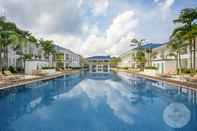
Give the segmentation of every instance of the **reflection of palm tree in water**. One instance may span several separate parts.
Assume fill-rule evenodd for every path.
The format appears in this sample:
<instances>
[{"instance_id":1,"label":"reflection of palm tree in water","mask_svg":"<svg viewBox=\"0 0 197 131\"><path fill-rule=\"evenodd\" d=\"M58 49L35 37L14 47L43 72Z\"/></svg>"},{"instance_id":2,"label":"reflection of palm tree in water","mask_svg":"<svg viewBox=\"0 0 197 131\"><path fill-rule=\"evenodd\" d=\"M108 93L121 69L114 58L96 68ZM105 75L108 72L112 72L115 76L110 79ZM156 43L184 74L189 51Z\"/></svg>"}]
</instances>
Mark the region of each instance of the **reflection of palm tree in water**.
<instances>
[{"instance_id":1,"label":"reflection of palm tree in water","mask_svg":"<svg viewBox=\"0 0 197 131\"><path fill-rule=\"evenodd\" d=\"M132 102L133 104L137 104L137 103L141 102L145 103L143 99L144 97L146 98L150 98L151 103L153 103L153 97L156 97L156 95L154 95L154 93L152 89L150 88L151 86L143 79L137 79L137 78L133 80L132 79L129 81L132 81L128 83L130 83L130 88L133 95L134 93L133 97L131 97Z\"/></svg>"}]
</instances>

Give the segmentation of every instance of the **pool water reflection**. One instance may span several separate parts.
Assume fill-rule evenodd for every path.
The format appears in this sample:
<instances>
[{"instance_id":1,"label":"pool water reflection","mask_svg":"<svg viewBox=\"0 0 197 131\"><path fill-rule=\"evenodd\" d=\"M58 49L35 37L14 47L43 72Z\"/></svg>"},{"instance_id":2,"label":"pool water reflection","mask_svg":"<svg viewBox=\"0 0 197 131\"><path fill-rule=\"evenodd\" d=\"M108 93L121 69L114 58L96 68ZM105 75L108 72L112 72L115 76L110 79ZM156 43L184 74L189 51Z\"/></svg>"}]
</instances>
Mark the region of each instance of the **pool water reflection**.
<instances>
[{"instance_id":1,"label":"pool water reflection","mask_svg":"<svg viewBox=\"0 0 197 131\"><path fill-rule=\"evenodd\" d=\"M81 74L69 75L52 80L40 82L18 88L8 91L1 92L0 97L0 131L131 131L135 130L140 131L197 131L197 91L176 87L160 82L147 80L133 76L130 76L124 73L96 74L97 73L91 74L79 73Z\"/></svg>"}]
</instances>

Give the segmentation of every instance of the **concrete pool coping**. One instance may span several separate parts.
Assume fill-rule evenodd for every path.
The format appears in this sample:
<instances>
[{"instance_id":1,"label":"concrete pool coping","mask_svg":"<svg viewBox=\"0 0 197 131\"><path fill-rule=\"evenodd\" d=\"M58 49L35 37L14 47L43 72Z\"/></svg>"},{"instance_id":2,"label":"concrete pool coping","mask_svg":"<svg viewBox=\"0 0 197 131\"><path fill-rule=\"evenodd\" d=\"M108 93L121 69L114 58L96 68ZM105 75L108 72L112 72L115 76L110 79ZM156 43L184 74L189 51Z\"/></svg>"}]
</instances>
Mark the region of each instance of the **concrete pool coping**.
<instances>
[{"instance_id":1,"label":"concrete pool coping","mask_svg":"<svg viewBox=\"0 0 197 131\"><path fill-rule=\"evenodd\" d=\"M197 90L197 83L181 81L179 81L168 78L163 77L155 76L146 75L138 73L132 73L121 71L115 71L118 72L122 72L126 73L130 75L136 75L140 77L142 77L146 79L160 81L175 85L176 87L180 87L194 90ZM81 71L79 70L73 70L75 71L61 73L53 75L48 76L44 76L36 78L31 79L29 80L25 80L21 82L17 82L5 85L0 85L0 91L13 88L19 86L27 85L30 84L35 83L40 81L44 81L54 79L65 75L69 75L73 74L78 73Z\"/></svg>"},{"instance_id":2,"label":"concrete pool coping","mask_svg":"<svg viewBox=\"0 0 197 131\"><path fill-rule=\"evenodd\" d=\"M193 90L197 90L197 83L191 82L182 81L174 80L169 78L154 76L146 75L137 73L134 75L140 76L138 77L142 77L146 79L160 81L168 83L177 86L175 87L180 87Z\"/></svg>"},{"instance_id":3,"label":"concrete pool coping","mask_svg":"<svg viewBox=\"0 0 197 131\"><path fill-rule=\"evenodd\" d=\"M197 92L197 81L196 83L194 82L184 81L180 81L173 79L172 79L169 77L162 77L158 76L146 75L141 73L135 72L134 73L126 71L119 71L113 70L116 72L123 72L127 74L132 75L138 76L149 80L152 80L164 82L174 85L174 86L183 88L187 89L196 90Z\"/></svg>"},{"instance_id":4,"label":"concrete pool coping","mask_svg":"<svg viewBox=\"0 0 197 131\"><path fill-rule=\"evenodd\" d=\"M78 70L74 70L76 71L66 72L61 73L45 76L41 76L31 79L27 80L29 79L23 81L15 82L9 84L1 85L0 86L0 91L7 90L5 89L10 89L16 87L30 84L35 83L41 81L45 81L57 78L65 75L69 75L81 72Z\"/></svg>"}]
</instances>

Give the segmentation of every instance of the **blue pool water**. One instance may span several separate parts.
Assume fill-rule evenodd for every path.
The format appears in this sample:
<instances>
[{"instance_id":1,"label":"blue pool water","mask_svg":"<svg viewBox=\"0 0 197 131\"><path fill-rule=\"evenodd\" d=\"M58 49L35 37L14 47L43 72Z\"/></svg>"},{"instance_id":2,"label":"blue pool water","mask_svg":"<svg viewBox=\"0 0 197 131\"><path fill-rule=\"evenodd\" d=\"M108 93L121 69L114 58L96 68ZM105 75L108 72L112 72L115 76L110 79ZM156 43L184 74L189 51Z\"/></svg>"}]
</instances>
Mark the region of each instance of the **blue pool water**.
<instances>
[{"instance_id":1,"label":"blue pool water","mask_svg":"<svg viewBox=\"0 0 197 131\"><path fill-rule=\"evenodd\" d=\"M89 74L82 73L61 77L53 80L40 82L5 91L0 92L0 131L197 131L197 92L195 91L177 87L160 82L147 80L122 73L114 74Z\"/></svg>"}]
</instances>

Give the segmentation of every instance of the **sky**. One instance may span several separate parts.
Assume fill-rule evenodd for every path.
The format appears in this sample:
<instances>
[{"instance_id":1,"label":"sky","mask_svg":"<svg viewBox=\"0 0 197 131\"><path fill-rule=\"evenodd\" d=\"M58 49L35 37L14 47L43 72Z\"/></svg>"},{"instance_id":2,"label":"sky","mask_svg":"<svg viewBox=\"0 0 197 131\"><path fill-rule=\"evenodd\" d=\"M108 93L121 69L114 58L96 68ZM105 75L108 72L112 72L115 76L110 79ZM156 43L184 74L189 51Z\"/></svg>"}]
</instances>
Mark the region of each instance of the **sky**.
<instances>
[{"instance_id":1,"label":"sky","mask_svg":"<svg viewBox=\"0 0 197 131\"><path fill-rule=\"evenodd\" d=\"M63 47L70 49L75 52L84 56L84 57L98 55L105 55L118 56L133 47L130 47L130 42L133 38L142 39L146 39L148 43L164 43L168 41L170 34L175 26L172 21L175 19L183 8L192 8L197 7L197 0L0 0L0 13L6 16L8 20L15 22L19 27L25 30L29 30L34 35L39 38L43 38L54 41L54 43Z\"/></svg>"}]
</instances>

